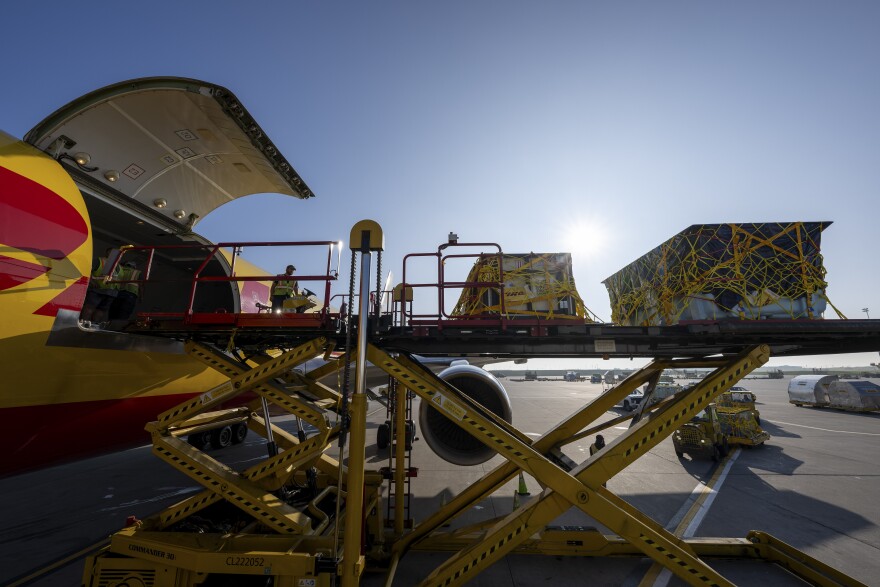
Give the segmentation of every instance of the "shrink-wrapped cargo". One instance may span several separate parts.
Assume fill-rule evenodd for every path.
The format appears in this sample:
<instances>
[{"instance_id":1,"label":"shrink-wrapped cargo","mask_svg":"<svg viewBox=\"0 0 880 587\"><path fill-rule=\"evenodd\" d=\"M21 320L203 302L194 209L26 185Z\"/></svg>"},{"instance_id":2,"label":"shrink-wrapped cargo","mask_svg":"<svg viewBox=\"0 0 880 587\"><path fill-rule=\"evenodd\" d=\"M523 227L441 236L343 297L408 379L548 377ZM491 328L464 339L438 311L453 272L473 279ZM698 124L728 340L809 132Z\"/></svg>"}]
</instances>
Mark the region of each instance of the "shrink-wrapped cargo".
<instances>
[{"instance_id":1,"label":"shrink-wrapped cargo","mask_svg":"<svg viewBox=\"0 0 880 587\"><path fill-rule=\"evenodd\" d=\"M681 232L603 281L609 293L612 310L612 321L622 325L667 325L690 320L747 319L820 319L827 305L825 274L820 248L821 231L832 222L789 222L695 225Z\"/></svg>"}]
</instances>

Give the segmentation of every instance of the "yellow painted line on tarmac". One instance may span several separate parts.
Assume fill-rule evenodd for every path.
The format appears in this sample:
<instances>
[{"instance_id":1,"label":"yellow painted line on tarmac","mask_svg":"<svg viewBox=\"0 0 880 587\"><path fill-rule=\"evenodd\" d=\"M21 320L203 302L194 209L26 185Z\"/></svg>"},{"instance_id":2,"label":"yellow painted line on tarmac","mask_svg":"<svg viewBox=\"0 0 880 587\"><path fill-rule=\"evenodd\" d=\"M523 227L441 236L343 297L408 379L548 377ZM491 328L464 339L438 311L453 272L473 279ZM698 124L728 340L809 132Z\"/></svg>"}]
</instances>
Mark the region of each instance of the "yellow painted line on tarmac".
<instances>
[{"instance_id":1,"label":"yellow painted line on tarmac","mask_svg":"<svg viewBox=\"0 0 880 587\"><path fill-rule=\"evenodd\" d=\"M27 576L20 577L13 582L8 584L7 587L19 587L42 577L76 560L107 546L110 542L110 538L105 538L89 546L53 562L46 566L30 572Z\"/></svg>"},{"instance_id":2,"label":"yellow painted line on tarmac","mask_svg":"<svg viewBox=\"0 0 880 587\"><path fill-rule=\"evenodd\" d=\"M695 487L691 495L700 494L678 524L673 532L677 536L683 538L689 538L693 536L712 504L732 465L741 453L738 447L731 451L730 455L722 462L723 466L718 466L712 476L706 484L701 483ZM637 587L665 587L673 575L670 571L658 563L653 563Z\"/></svg>"}]
</instances>

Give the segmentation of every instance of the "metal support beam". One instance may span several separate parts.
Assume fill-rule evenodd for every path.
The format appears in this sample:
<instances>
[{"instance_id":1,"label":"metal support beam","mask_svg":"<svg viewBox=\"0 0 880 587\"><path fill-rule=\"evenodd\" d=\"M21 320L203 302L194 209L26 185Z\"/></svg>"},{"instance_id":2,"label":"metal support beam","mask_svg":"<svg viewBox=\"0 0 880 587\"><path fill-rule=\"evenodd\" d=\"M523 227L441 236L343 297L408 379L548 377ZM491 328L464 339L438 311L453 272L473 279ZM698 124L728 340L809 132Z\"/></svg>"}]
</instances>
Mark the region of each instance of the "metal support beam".
<instances>
[{"instance_id":1,"label":"metal support beam","mask_svg":"<svg viewBox=\"0 0 880 587\"><path fill-rule=\"evenodd\" d=\"M452 557L425 580L426 585L457 585L469 580L475 574L501 558L570 507L576 507L619 533L648 556L666 566L683 579L697 585L729 585L722 577L697 557L684 542L672 535L655 522L601 486L609 478L649 450L703 408L717 395L769 359L767 347L754 348L740 354L680 397L652 412L623 435L569 474L536 450L537 446L508 424L498 422L456 389L405 360L396 360L372 346L369 353L370 360L438 409L445 416L508 459L515 468L529 473L548 489L491 529L480 542ZM628 384L593 402L579 416L588 414L594 420L623 397L623 392L658 376L656 369L650 366L627 379ZM470 493L470 498L491 488L483 486L501 481L508 476L500 472L490 476L491 480ZM588 418L584 418L577 423L586 425Z\"/></svg>"}]
</instances>

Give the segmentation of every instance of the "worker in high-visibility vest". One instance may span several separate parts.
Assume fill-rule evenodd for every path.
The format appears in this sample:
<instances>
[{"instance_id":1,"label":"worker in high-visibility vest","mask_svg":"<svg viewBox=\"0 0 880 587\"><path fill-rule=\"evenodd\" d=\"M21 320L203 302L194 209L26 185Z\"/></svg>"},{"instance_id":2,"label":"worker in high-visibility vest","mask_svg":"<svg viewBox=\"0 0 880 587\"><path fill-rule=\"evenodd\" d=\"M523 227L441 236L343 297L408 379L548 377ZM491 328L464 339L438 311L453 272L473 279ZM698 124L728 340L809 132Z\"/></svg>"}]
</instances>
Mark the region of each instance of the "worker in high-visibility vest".
<instances>
[{"instance_id":1,"label":"worker in high-visibility vest","mask_svg":"<svg viewBox=\"0 0 880 587\"><path fill-rule=\"evenodd\" d=\"M140 290L139 284L135 281L139 279L141 272L136 267L135 261L127 261L119 269L118 274L114 276L114 280L120 281L117 285L117 295L110 309L110 320L128 320L133 313L138 299Z\"/></svg>"},{"instance_id":2,"label":"worker in high-visibility vest","mask_svg":"<svg viewBox=\"0 0 880 587\"><path fill-rule=\"evenodd\" d=\"M594 455L605 447L605 441L603 435L597 435L594 443L590 444L589 451L590 456ZM603 487L606 487L607 483L603 483Z\"/></svg>"},{"instance_id":3,"label":"worker in high-visibility vest","mask_svg":"<svg viewBox=\"0 0 880 587\"><path fill-rule=\"evenodd\" d=\"M288 277L291 279L283 279L274 281L270 291L273 312L282 313L284 301L295 295L299 295L299 291L298 282L291 277L296 269L294 265L288 265L284 274L277 275L280 277Z\"/></svg>"},{"instance_id":4,"label":"worker in high-visibility vest","mask_svg":"<svg viewBox=\"0 0 880 587\"><path fill-rule=\"evenodd\" d=\"M91 276L88 287L80 318L85 326L99 325L109 320L109 313L118 291L115 283L108 282L108 278L115 278L118 273L118 266L114 271L112 276L106 274L112 264L114 250L108 247L105 252L105 256L96 258L93 263Z\"/></svg>"}]
</instances>

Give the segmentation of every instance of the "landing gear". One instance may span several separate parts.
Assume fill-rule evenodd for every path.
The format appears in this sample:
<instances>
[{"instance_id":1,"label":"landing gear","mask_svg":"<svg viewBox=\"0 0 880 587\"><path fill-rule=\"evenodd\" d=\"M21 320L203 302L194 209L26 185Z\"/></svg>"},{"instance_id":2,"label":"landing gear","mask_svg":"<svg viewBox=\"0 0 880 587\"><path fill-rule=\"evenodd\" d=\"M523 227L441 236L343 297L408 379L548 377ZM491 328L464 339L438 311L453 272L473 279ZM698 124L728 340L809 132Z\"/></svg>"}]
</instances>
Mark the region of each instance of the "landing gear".
<instances>
[{"instance_id":1,"label":"landing gear","mask_svg":"<svg viewBox=\"0 0 880 587\"><path fill-rule=\"evenodd\" d=\"M224 448L229 446L233 441L233 432L231 426L224 426L224 427L211 431L211 443L214 448Z\"/></svg>"},{"instance_id":2,"label":"landing gear","mask_svg":"<svg viewBox=\"0 0 880 587\"><path fill-rule=\"evenodd\" d=\"M387 448L389 444L390 432L390 425L387 423L379 425L377 432L377 446L379 450L383 450Z\"/></svg>"},{"instance_id":3,"label":"landing gear","mask_svg":"<svg viewBox=\"0 0 880 587\"><path fill-rule=\"evenodd\" d=\"M189 444L200 450L204 450L210 440L209 433L205 432L199 432L188 435L187 440Z\"/></svg>"},{"instance_id":4,"label":"landing gear","mask_svg":"<svg viewBox=\"0 0 880 587\"><path fill-rule=\"evenodd\" d=\"M377 436L376 440L378 449L383 450L389 446L391 434L391 424L389 420L377 427ZM413 442L415 435L415 424L413 420L407 420L405 428L405 447L407 451L412 450Z\"/></svg>"},{"instance_id":5,"label":"landing gear","mask_svg":"<svg viewBox=\"0 0 880 587\"><path fill-rule=\"evenodd\" d=\"M245 439L248 433L248 426L244 423L235 424L232 428L232 444L241 444Z\"/></svg>"}]
</instances>

